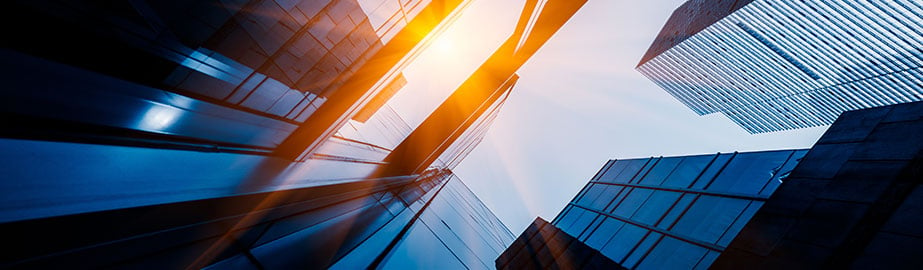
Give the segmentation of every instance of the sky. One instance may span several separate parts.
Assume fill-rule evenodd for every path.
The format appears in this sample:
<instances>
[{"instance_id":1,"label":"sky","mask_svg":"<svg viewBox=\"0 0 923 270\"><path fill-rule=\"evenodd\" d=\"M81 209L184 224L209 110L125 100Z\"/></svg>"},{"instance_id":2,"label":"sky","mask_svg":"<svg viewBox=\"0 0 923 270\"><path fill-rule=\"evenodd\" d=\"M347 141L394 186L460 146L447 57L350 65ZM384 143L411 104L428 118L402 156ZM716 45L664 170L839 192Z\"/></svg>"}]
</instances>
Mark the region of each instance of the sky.
<instances>
[{"instance_id":1,"label":"sky","mask_svg":"<svg viewBox=\"0 0 923 270\"><path fill-rule=\"evenodd\" d=\"M751 135L720 114L699 116L633 69L673 10L683 2L679 0L591 0L519 70L520 79L482 142L454 171L473 192L518 236L537 216L552 220L608 160L701 154L723 152L810 148L827 127ZM389 102L413 126L452 92L510 34L521 9L523 0L473 0L456 22L450 27L403 72L409 84ZM430 108L418 104L436 104Z\"/></svg>"}]
</instances>

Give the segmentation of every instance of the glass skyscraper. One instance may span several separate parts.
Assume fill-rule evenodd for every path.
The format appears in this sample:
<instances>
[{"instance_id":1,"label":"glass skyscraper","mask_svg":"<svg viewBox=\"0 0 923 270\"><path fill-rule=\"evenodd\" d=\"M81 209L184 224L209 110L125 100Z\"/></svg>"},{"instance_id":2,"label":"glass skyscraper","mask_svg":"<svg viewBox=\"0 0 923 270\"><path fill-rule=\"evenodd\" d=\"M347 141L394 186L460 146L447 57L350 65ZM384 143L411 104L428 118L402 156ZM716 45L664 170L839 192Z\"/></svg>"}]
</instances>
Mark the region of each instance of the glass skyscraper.
<instances>
[{"instance_id":1,"label":"glass skyscraper","mask_svg":"<svg viewBox=\"0 0 923 270\"><path fill-rule=\"evenodd\" d=\"M923 214L923 143L916 134L923 132L923 102L915 102L844 112L802 159L788 177L712 265L716 269L918 269L923 262Z\"/></svg>"},{"instance_id":2,"label":"glass skyscraper","mask_svg":"<svg viewBox=\"0 0 923 270\"><path fill-rule=\"evenodd\" d=\"M735 237L798 163L808 150L784 150L756 152L617 160L609 161L550 224L623 267L630 269L707 269ZM510 269L530 269L515 265L511 265Z\"/></svg>"},{"instance_id":3,"label":"glass skyscraper","mask_svg":"<svg viewBox=\"0 0 923 270\"><path fill-rule=\"evenodd\" d=\"M869 0L852 1L840 0L775 1L763 0L690 0L677 9L669 19L637 66L639 71L699 115L722 113L751 134L831 124L842 111L923 100L923 3L912 0L879 1Z\"/></svg>"},{"instance_id":4,"label":"glass skyscraper","mask_svg":"<svg viewBox=\"0 0 923 270\"><path fill-rule=\"evenodd\" d=\"M586 1L527 1L509 39L442 103L416 117L424 121L410 124L390 99L412 81L402 75L403 68L464 10L469 1L337 0L141 1L18 0L5 3L0 22L2 29L0 111L0 225L5 243L19 248L0 254L0 268L199 268L222 269L404 268L487 269L513 236L450 171L478 144L519 77L516 72Z\"/></svg>"}]
</instances>

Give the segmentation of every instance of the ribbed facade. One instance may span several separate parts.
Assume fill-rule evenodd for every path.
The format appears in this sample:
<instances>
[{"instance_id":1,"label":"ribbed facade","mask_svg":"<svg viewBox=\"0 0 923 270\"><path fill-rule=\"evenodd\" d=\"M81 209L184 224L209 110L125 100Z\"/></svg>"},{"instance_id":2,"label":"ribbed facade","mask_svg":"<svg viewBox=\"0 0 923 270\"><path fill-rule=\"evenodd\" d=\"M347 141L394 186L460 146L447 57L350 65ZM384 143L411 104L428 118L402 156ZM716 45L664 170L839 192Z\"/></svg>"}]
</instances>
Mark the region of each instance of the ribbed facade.
<instances>
[{"instance_id":1,"label":"ribbed facade","mask_svg":"<svg viewBox=\"0 0 923 270\"><path fill-rule=\"evenodd\" d=\"M722 113L752 134L831 124L842 111L923 100L923 2L911 0L877 1L826 1L812 0L790 1L753 1L741 7L735 2L730 7L721 5L724 1L704 1L692 0L676 11L637 69L699 115ZM684 32L676 21L690 21L689 17L722 15L729 9L731 13L695 33Z\"/></svg>"}]
</instances>

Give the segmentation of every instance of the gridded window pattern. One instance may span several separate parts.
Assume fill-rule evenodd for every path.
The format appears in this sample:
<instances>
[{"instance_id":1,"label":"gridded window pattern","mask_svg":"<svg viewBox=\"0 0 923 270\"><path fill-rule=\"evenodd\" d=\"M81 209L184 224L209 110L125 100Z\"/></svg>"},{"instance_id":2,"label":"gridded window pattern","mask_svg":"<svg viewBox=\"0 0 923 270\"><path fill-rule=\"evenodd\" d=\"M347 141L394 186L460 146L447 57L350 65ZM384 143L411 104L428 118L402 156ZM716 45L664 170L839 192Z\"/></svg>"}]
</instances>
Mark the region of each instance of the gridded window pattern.
<instances>
[{"instance_id":1,"label":"gridded window pattern","mask_svg":"<svg viewBox=\"0 0 923 270\"><path fill-rule=\"evenodd\" d=\"M239 4L224 4L226 9L234 14L206 39L204 46L181 61L181 65L164 82L178 90L206 96L277 116L302 122L322 105L331 92L335 91L431 1L366 0L359 2L353 0L308 1L257 0Z\"/></svg>"},{"instance_id":2,"label":"gridded window pattern","mask_svg":"<svg viewBox=\"0 0 923 270\"><path fill-rule=\"evenodd\" d=\"M757 0L744 6L689 37L682 36L682 43L672 44L668 38L659 38L650 49L662 52L643 63L636 69L700 115L720 112L751 133L767 132L831 124L842 111L923 100L923 2L912 0L879 1L871 0L823 0L775 1ZM669 49L663 51L659 43L668 43ZM685 16L706 16L706 14L685 14ZM675 14L671 21L684 19ZM696 13L712 12L705 8Z\"/></svg>"},{"instance_id":3,"label":"gridded window pattern","mask_svg":"<svg viewBox=\"0 0 923 270\"><path fill-rule=\"evenodd\" d=\"M797 164L808 150L773 151L621 160L610 160L552 223L623 266L632 269L707 269Z\"/></svg>"}]
</instances>

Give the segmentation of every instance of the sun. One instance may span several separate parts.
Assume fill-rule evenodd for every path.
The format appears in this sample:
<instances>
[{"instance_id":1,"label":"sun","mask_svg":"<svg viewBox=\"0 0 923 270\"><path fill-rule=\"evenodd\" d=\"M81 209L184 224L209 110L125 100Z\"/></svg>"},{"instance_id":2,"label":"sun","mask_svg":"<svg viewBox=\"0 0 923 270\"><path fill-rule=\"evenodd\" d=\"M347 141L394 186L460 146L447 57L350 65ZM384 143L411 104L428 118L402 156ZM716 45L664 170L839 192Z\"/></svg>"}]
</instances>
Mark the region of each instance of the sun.
<instances>
[{"instance_id":1,"label":"sun","mask_svg":"<svg viewBox=\"0 0 923 270\"><path fill-rule=\"evenodd\" d=\"M431 45L431 49L438 54L446 56L455 54L457 49L454 40L448 35L442 35L434 41Z\"/></svg>"}]
</instances>

